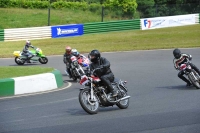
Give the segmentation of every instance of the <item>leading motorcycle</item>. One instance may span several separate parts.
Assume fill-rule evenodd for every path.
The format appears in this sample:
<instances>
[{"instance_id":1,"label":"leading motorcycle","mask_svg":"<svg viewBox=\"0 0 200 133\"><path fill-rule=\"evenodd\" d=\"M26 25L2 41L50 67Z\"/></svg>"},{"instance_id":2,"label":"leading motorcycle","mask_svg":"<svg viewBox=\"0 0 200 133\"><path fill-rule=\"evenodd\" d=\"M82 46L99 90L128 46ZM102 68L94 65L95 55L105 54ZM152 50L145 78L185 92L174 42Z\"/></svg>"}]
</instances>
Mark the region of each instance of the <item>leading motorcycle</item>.
<instances>
[{"instance_id":1,"label":"leading motorcycle","mask_svg":"<svg viewBox=\"0 0 200 133\"><path fill-rule=\"evenodd\" d=\"M189 61L183 64L181 64L180 69L181 70L183 71L185 75L187 75L188 78L191 82L196 88L196 89L200 89L200 75L193 69L192 68L190 65L190 62Z\"/></svg>"},{"instance_id":2,"label":"leading motorcycle","mask_svg":"<svg viewBox=\"0 0 200 133\"><path fill-rule=\"evenodd\" d=\"M125 109L128 108L129 104L129 100L130 96L129 97L127 93L128 91L126 85L127 82L120 79L119 80L115 79L113 83L112 81L112 85L115 90L117 90L117 95L116 97L112 97L111 93L109 92L107 88L102 82L100 78L96 76L94 76L94 72L98 69L95 69L90 73L81 77L80 84L84 86L84 87L80 89L79 98L79 102L81 106L86 112L90 114L94 114L98 113L98 110L100 106L102 107L106 107L116 105L121 109Z\"/></svg>"}]
</instances>

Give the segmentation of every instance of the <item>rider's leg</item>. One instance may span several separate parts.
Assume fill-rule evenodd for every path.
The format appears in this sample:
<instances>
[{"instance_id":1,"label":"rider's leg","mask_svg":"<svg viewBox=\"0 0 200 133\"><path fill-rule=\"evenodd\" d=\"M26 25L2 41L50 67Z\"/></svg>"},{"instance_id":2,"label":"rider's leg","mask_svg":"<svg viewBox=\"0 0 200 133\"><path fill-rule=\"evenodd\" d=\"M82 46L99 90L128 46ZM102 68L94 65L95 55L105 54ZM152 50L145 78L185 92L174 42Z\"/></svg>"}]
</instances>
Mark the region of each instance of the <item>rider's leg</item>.
<instances>
[{"instance_id":1,"label":"rider's leg","mask_svg":"<svg viewBox=\"0 0 200 133\"><path fill-rule=\"evenodd\" d=\"M188 84L185 86L190 86L191 85L190 81L183 76L184 74L183 70L182 72L181 70L178 74L179 75L177 76Z\"/></svg>"},{"instance_id":2,"label":"rider's leg","mask_svg":"<svg viewBox=\"0 0 200 133\"><path fill-rule=\"evenodd\" d=\"M101 76L101 78L100 78L102 81L107 87L112 94L113 97L118 95L117 94L117 93L112 86L111 83L114 79L114 75L111 73Z\"/></svg>"}]
</instances>

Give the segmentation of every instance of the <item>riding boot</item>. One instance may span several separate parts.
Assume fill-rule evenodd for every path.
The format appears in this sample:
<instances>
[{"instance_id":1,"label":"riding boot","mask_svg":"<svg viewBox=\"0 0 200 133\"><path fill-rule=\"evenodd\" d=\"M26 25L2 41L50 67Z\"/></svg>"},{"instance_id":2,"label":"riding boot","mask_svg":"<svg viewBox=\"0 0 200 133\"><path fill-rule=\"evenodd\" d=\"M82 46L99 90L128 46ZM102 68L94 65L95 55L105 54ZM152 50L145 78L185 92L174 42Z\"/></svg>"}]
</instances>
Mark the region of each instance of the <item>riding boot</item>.
<instances>
[{"instance_id":1,"label":"riding boot","mask_svg":"<svg viewBox=\"0 0 200 133\"><path fill-rule=\"evenodd\" d=\"M115 90L114 89L111 84L110 86L109 84L108 88L112 94L112 97L116 97L117 95L117 91Z\"/></svg>"}]
</instances>

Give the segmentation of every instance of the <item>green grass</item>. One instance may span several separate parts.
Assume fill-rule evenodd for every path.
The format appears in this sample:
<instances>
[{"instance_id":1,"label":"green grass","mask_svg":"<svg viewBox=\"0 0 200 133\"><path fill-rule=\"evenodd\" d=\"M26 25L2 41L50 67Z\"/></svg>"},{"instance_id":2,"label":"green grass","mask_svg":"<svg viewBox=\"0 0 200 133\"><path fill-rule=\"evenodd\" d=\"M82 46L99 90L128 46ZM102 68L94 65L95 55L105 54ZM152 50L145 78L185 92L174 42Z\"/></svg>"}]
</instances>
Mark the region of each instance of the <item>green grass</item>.
<instances>
[{"instance_id":1,"label":"green grass","mask_svg":"<svg viewBox=\"0 0 200 133\"><path fill-rule=\"evenodd\" d=\"M0 8L0 29L19 28L30 27L47 26L48 24L48 9L32 9L14 8ZM74 24L92 22L100 22L101 20L101 14L99 13L94 13L89 11L73 10L66 9L60 10L51 9L50 25L59 25ZM106 15L106 16L103 21L108 21L115 20L117 19L111 18L111 15Z\"/></svg>"},{"instance_id":2,"label":"green grass","mask_svg":"<svg viewBox=\"0 0 200 133\"><path fill-rule=\"evenodd\" d=\"M63 54L66 46L68 45L79 50L79 52L84 53L88 53L93 49L97 49L102 52L117 51L126 51L139 50L162 49L166 49L178 47L181 48L196 47L200 47L200 25L193 25L189 26L185 26L169 28L165 28L152 30L144 30L146 31L138 30L125 31L117 32L113 32L98 34L90 34L77 37L62 38L56 39L32 40L32 44L37 47L40 47L45 55L59 55ZM12 57L13 51L16 50L22 50L22 49L26 41L18 41L16 42L0 42L0 57Z\"/></svg>"},{"instance_id":3,"label":"green grass","mask_svg":"<svg viewBox=\"0 0 200 133\"><path fill-rule=\"evenodd\" d=\"M37 74L52 72L54 69L55 68L41 67L38 66L34 67L36 66L32 67L26 66L27 67L20 66L22 67L18 66L19 67L13 66L8 66L6 67L0 67L1 74L0 75L0 79L3 78L10 78L14 77L27 76Z\"/></svg>"}]
</instances>

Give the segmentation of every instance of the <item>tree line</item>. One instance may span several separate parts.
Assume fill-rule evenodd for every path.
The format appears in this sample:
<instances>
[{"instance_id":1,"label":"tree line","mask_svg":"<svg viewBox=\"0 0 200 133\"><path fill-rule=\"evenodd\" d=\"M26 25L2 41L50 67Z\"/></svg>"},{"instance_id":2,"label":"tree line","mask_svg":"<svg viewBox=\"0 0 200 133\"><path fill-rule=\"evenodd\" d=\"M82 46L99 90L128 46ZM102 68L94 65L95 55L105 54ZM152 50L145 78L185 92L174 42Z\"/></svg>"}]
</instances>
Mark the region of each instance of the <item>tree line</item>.
<instances>
[{"instance_id":1,"label":"tree line","mask_svg":"<svg viewBox=\"0 0 200 133\"><path fill-rule=\"evenodd\" d=\"M102 9L104 9L104 15L105 15L111 12L114 14L113 17L118 17L127 19L140 18L156 17L161 16L168 16L186 14L196 13L200 13L200 0L0 0L0 7L3 8L15 7L22 8L29 8L44 9L49 8L49 5L51 5L51 8L58 9L62 9L64 8L74 10L84 10L82 11L88 10L95 13L99 13L100 14Z\"/></svg>"}]
</instances>

